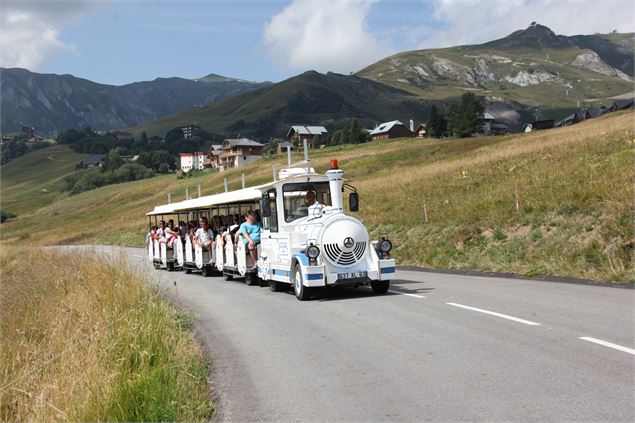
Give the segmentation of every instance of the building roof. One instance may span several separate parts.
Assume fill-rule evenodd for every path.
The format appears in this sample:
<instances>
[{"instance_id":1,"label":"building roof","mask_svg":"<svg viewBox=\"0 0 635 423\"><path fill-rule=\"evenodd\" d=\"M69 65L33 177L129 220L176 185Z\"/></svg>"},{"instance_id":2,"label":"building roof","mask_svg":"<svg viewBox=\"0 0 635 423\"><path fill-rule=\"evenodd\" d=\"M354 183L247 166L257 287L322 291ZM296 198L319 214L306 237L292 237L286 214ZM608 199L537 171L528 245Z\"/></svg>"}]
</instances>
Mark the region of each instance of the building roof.
<instances>
[{"instance_id":1,"label":"building roof","mask_svg":"<svg viewBox=\"0 0 635 423\"><path fill-rule=\"evenodd\" d=\"M509 128L506 124L502 123L492 123L491 126L492 129L509 129Z\"/></svg>"},{"instance_id":2,"label":"building roof","mask_svg":"<svg viewBox=\"0 0 635 423\"><path fill-rule=\"evenodd\" d=\"M106 154L92 154L83 160L84 165L96 165L104 161L105 155Z\"/></svg>"},{"instance_id":3,"label":"building roof","mask_svg":"<svg viewBox=\"0 0 635 423\"><path fill-rule=\"evenodd\" d=\"M402 125L404 124L397 120L392 121L383 123L378 126L373 130L370 133L371 136L389 132L395 125Z\"/></svg>"},{"instance_id":4,"label":"building roof","mask_svg":"<svg viewBox=\"0 0 635 423\"><path fill-rule=\"evenodd\" d=\"M300 135L322 135L328 132L324 126L318 126L296 125L292 125L287 134L287 137L291 135L292 131L294 131Z\"/></svg>"},{"instance_id":5,"label":"building roof","mask_svg":"<svg viewBox=\"0 0 635 423\"><path fill-rule=\"evenodd\" d=\"M251 140L247 138L240 138L238 139L225 139L224 141L230 143L228 144L232 147L244 146L257 147L264 147L264 145L255 141Z\"/></svg>"}]
</instances>

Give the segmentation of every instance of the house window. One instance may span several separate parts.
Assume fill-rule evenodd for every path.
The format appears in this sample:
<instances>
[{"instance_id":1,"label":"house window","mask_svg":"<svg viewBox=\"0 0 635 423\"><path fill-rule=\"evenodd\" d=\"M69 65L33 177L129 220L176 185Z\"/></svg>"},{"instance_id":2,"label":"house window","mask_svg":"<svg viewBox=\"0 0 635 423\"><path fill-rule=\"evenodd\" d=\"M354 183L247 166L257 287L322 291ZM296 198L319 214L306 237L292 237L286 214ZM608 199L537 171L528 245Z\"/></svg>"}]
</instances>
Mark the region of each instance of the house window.
<instances>
[{"instance_id":1,"label":"house window","mask_svg":"<svg viewBox=\"0 0 635 423\"><path fill-rule=\"evenodd\" d=\"M271 212L271 216L264 218L264 228L269 230L272 232L278 232L278 216L276 202L276 191L277 190L273 189L269 191L264 195L268 196Z\"/></svg>"}]
</instances>

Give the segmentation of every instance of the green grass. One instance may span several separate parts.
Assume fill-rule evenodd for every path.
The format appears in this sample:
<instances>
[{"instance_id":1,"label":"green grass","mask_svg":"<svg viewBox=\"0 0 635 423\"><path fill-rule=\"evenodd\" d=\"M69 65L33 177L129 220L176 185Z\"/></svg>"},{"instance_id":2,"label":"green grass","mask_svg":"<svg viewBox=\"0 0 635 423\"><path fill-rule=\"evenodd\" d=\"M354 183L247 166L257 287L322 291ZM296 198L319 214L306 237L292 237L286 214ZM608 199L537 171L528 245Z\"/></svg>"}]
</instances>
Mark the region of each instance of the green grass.
<instances>
[{"instance_id":1,"label":"green grass","mask_svg":"<svg viewBox=\"0 0 635 423\"><path fill-rule=\"evenodd\" d=\"M0 350L0 385L7 388L0 392L0 421L207 421L213 411L207 379L209 368L200 347L188 330L192 318L165 303L142 276L130 268L122 257L117 257L116 265L95 254L60 253L49 250L15 248L0 257L3 279L0 300L2 315L0 326L3 340Z\"/></svg>"},{"instance_id":2,"label":"green grass","mask_svg":"<svg viewBox=\"0 0 635 423\"><path fill-rule=\"evenodd\" d=\"M531 275L556 275L625 282L633 282L634 208L633 178L635 174L633 112L611 114L570 127L510 136L447 140L404 139L325 148L311 152L311 158L318 171L325 172L331 158L338 158L347 178L361 193L360 215L374 237L388 236L395 245L394 256L399 263L441 268L461 268L513 272ZM231 189L238 189L244 171L248 186L270 181L273 162L281 170L287 159L281 156L274 160L263 159L245 168L202 176L189 180L178 180L172 175L107 187L65 198L28 216L23 216L3 225L2 237L5 243L29 241L52 244L89 242L142 245L148 221L143 215L155 206L167 203L167 192L171 192L173 202L183 199L186 186L192 194L200 182L204 195L223 191L223 178L227 177ZM515 204L515 184L519 187L520 201L518 213ZM425 198L429 221L424 223L423 206Z\"/></svg>"},{"instance_id":3,"label":"green grass","mask_svg":"<svg viewBox=\"0 0 635 423\"><path fill-rule=\"evenodd\" d=\"M41 150L37 150L14 160L0 167L0 194L2 209L19 215L31 212L51 204L66 195L57 191L58 186L64 177L76 172L75 166L87 155L74 152L64 145L55 145Z\"/></svg>"}]
</instances>

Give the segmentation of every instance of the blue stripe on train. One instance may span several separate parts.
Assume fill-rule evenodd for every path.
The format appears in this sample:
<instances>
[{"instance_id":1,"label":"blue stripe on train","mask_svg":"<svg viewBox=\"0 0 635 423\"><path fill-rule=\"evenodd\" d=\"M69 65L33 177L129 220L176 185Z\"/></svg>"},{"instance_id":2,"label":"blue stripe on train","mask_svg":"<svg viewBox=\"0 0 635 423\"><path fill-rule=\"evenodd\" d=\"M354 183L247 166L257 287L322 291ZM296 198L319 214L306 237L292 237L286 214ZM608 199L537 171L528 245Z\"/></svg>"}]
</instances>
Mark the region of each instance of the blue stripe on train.
<instances>
[{"instance_id":1,"label":"blue stripe on train","mask_svg":"<svg viewBox=\"0 0 635 423\"><path fill-rule=\"evenodd\" d=\"M395 273L395 267L387 267L385 268L381 268L381 272L382 274L387 273Z\"/></svg>"},{"instance_id":2,"label":"blue stripe on train","mask_svg":"<svg viewBox=\"0 0 635 423\"><path fill-rule=\"evenodd\" d=\"M307 274L307 279L310 280L318 280L323 279L323 274Z\"/></svg>"},{"instance_id":3,"label":"blue stripe on train","mask_svg":"<svg viewBox=\"0 0 635 423\"><path fill-rule=\"evenodd\" d=\"M275 269L273 269L273 274L276 275L289 277L290 276L290 272L285 270Z\"/></svg>"}]
</instances>

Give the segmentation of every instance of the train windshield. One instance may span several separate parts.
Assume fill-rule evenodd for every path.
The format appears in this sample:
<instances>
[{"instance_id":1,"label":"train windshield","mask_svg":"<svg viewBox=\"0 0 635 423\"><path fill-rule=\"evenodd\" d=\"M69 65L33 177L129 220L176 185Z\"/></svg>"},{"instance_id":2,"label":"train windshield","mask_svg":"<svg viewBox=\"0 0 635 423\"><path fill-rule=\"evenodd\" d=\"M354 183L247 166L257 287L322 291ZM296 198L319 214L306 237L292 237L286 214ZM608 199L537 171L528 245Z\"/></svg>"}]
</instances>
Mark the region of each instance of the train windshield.
<instances>
[{"instance_id":1,"label":"train windshield","mask_svg":"<svg viewBox=\"0 0 635 423\"><path fill-rule=\"evenodd\" d=\"M328 180L323 182L313 182L291 183L283 185L284 208L285 222L291 222L300 218L308 216L314 210L318 210L320 206L332 206Z\"/></svg>"}]
</instances>

